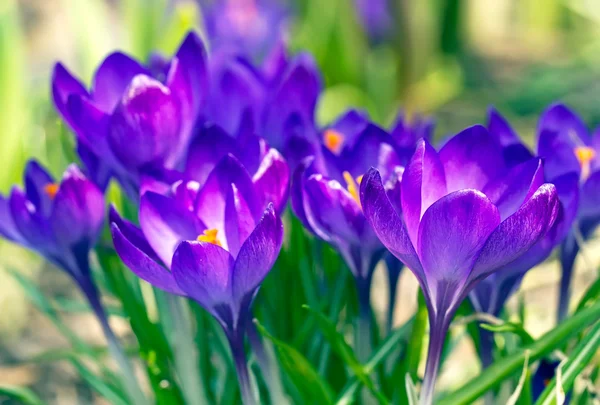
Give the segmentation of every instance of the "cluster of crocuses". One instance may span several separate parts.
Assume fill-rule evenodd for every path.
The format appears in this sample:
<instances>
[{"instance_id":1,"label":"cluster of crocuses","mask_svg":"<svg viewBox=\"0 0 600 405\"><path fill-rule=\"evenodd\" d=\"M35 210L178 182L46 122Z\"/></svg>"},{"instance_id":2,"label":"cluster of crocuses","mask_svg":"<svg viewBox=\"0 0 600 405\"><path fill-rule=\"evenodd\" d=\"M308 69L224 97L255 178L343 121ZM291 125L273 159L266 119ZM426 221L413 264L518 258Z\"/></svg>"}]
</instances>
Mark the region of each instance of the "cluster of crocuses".
<instances>
[{"instance_id":1,"label":"cluster of crocuses","mask_svg":"<svg viewBox=\"0 0 600 405\"><path fill-rule=\"evenodd\" d=\"M288 55L283 44L277 44L259 67L232 50L217 51L209 57L197 34L190 33L172 58L153 57L147 66L121 53L110 54L99 67L89 90L62 65L57 63L52 80L52 93L56 109L75 134L83 171L72 165L59 184L35 161L26 166L24 191L16 187L8 198L0 198L0 233L8 239L35 250L69 274L89 299L128 378L134 378L109 326L92 279L88 258L103 226L106 209L102 195L113 178L139 208L139 218L122 218L113 208L109 217L115 250L135 275L164 291L195 300L219 321L228 337L237 369L243 401L248 404L256 402L245 361L244 342L253 300L279 254L285 234L280 216L288 205L310 232L335 247L356 279L359 304L356 350L361 361L369 356L371 279L376 265L385 258L395 280L401 263L411 270L421 286L428 306L431 338L421 397L422 404L432 404L436 376L445 337L458 306L469 296L477 310L497 315L529 269L543 261L561 243L561 260L565 267L561 311L563 316L568 304L568 285L579 238L588 236L600 220L600 136L590 136L581 120L564 105L553 105L544 112L539 123L537 156L526 147L499 113L491 109L487 126L475 125L449 138L438 148L432 146L433 123L425 119L406 120L401 114L390 129L380 128L361 111L349 111L329 127L319 128L313 116L322 85L319 73L309 54ZM482 333L481 356L485 367L493 362L490 337ZM131 391L132 402L145 402L140 389Z\"/></svg>"}]
</instances>

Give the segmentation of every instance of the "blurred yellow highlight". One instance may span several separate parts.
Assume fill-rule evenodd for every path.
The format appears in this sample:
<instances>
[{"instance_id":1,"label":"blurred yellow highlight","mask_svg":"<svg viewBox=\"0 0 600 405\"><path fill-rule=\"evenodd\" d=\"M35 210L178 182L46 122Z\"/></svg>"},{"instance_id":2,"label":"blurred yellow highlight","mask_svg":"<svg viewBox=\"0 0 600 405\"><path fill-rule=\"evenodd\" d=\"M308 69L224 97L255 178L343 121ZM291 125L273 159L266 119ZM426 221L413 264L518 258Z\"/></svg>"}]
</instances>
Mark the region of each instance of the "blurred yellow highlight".
<instances>
[{"instance_id":1,"label":"blurred yellow highlight","mask_svg":"<svg viewBox=\"0 0 600 405\"><path fill-rule=\"evenodd\" d=\"M352 176L348 171L344 171L343 174L344 179L347 184L347 189L353 198L362 210L359 193L359 187L362 181L363 175L359 176L355 180Z\"/></svg>"}]
</instances>

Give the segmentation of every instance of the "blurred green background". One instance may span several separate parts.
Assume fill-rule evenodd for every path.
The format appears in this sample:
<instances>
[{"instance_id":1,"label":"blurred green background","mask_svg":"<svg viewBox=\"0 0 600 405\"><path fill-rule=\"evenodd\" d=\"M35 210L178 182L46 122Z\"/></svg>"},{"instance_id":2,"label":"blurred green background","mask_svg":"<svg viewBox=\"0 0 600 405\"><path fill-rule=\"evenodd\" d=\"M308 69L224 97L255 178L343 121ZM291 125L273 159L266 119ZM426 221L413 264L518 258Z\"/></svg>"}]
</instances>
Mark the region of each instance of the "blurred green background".
<instances>
[{"instance_id":1,"label":"blurred green background","mask_svg":"<svg viewBox=\"0 0 600 405\"><path fill-rule=\"evenodd\" d=\"M323 125L350 106L366 109L377 123L389 125L399 110L434 115L437 121L436 137L440 137L485 120L486 107L493 104L508 117L528 143L532 143L537 116L551 101L560 100L576 109L591 127L600 122L600 109L596 100L600 90L600 4L594 0L426 0L420 1L390 0L390 12L394 18L393 35L382 41L371 41L361 24L352 0L297 0L288 4L292 12L289 39L292 51L307 50L314 54L323 72L326 86L316 114ZM138 0L0 0L0 187L0 192L7 193L12 185L21 183L21 173L28 158L35 157L48 166L56 176L75 158L72 137L57 117L50 100L50 76L53 64L59 60L88 83L96 67L107 53L118 48L145 61L152 49L171 54L189 29L202 30L202 12L196 1ZM85 387L78 385L76 373L58 366L53 361L19 361L65 344L49 323L34 310L8 272L23 272L37 280L44 292L55 297L71 297L74 289L66 276L43 263L36 256L0 240L0 382L15 384L32 384L54 403L71 403ZM64 311L72 311L70 321L88 340L102 342L99 329L90 317L66 306Z\"/></svg>"}]
</instances>

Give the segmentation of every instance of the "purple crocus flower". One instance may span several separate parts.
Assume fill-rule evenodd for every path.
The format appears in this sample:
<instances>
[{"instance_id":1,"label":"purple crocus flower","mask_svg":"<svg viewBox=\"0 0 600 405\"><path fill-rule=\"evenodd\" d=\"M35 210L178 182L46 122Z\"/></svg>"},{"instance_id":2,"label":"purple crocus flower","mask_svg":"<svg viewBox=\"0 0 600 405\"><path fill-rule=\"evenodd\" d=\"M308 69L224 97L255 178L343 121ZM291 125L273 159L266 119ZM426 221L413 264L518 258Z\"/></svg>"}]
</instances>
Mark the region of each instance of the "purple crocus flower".
<instances>
[{"instance_id":1,"label":"purple crocus flower","mask_svg":"<svg viewBox=\"0 0 600 405\"><path fill-rule=\"evenodd\" d=\"M123 370L131 400L138 404L144 404L145 400L133 376L133 371L108 322L107 316L101 303L99 292L93 280L89 263L89 253L94 246L102 228L105 208L103 195L96 185L87 179L74 164L68 167L59 183L39 164L32 160L27 163L24 176L25 189L14 187L8 197L0 196L0 236L36 252L65 272L74 280L84 294L101 325L108 342L111 352Z\"/></svg>"},{"instance_id":2,"label":"purple crocus flower","mask_svg":"<svg viewBox=\"0 0 600 405\"><path fill-rule=\"evenodd\" d=\"M295 167L305 157L313 153L319 142L315 121L315 108L322 86L320 74L312 57L307 54L300 54L289 60L282 46L276 48L262 66L258 67L239 54L225 51L219 52L210 61L211 83L207 105L206 120L210 123L216 124L235 137L245 134L260 134L270 145L283 153L291 167Z\"/></svg>"},{"instance_id":3,"label":"purple crocus flower","mask_svg":"<svg viewBox=\"0 0 600 405\"><path fill-rule=\"evenodd\" d=\"M562 319L567 315L570 296L570 287L574 263L576 257L581 247L580 243L589 237L600 222L600 129L596 130L591 137L584 123L576 114L563 104L553 104L542 113L538 126L538 153L545 161L545 170L547 177L554 178L569 173L576 173L579 180L579 202L576 220L567 237L561 245L560 256L562 271L559 300L558 319Z\"/></svg>"},{"instance_id":4,"label":"purple crocus flower","mask_svg":"<svg viewBox=\"0 0 600 405\"><path fill-rule=\"evenodd\" d=\"M384 141L393 148L398 161L393 163L398 167L405 167L414 153L418 139L432 139L435 122L431 119L418 116L409 121L401 111L390 128L390 137L385 137ZM332 161L331 157L339 155L346 145L352 145L368 126L372 125L366 112L358 110L349 110L330 127L322 131L322 141L325 148L320 151L313 151L313 154L319 156L323 154ZM388 273L389 297L387 328L389 331L392 325L395 300L398 280L403 266L392 254L386 254L385 260ZM398 179L393 179L393 184L397 185ZM331 166L336 167L335 158ZM370 163L366 162L365 168L369 167Z\"/></svg>"},{"instance_id":5,"label":"purple crocus flower","mask_svg":"<svg viewBox=\"0 0 600 405\"><path fill-rule=\"evenodd\" d=\"M477 125L466 129L449 140L438 152L425 140L421 141L414 155L403 174L399 195L390 196L383 185L381 172L373 168L365 175L361 185L361 202L365 216L384 245L413 272L422 288L428 308L431 333L428 356L421 398L422 404L431 404L442 348L449 325L458 306L480 280L521 256L543 237L552 226L559 211L559 205L555 185L544 184L539 159L534 159L509 169L505 167L500 146L484 127Z\"/></svg>"},{"instance_id":6,"label":"purple crocus flower","mask_svg":"<svg viewBox=\"0 0 600 405\"><path fill-rule=\"evenodd\" d=\"M519 287L523 278L527 271L546 260L557 245L565 239L577 214L579 191L579 176L574 172L561 174L554 178L545 177L545 181L555 184L560 204L556 221L547 234L516 260L503 266L483 280L473 289L469 295L476 311L499 316L507 300ZM488 130L491 136L495 138L502 148L504 161L507 167L526 167L524 164L532 159L533 155L529 150L519 139L508 123L495 109L491 108L488 114ZM483 366L488 367L493 361L493 333L481 328L480 333L480 353Z\"/></svg>"},{"instance_id":7,"label":"purple crocus flower","mask_svg":"<svg viewBox=\"0 0 600 405\"><path fill-rule=\"evenodd\" d=\"M52 91L54 103L59 113L76 134L79 154L87 169L90 178L104 190L113 175L120 183L130 197L137 197L141 175L163 168L176 168L185 157L195 123L203 105L207 86L206 57L202 42L195 33L190 33L170 61L153 58L148 69L121 52L112 53L105 59L96 72L89 92L60 62L55 66L52 81Z\"/></svg>"},{"instance_id":8,"label":"purple crocus flower","mask_svg":"<svg viewBox=\"0 0 600 405\"><path fill-rule=\"evenodd\" d=\"M271 269L281 248L283 236L283 226L275 208L284 204L287 191L278 193L270 194L277 182L275 177L270 177L274 170L287 170L287 166L282 168L276 151L270 150L262 159L253 177L246 168L231 152L222 157L201 183L197 181L178 181L163 193L148 190L142 193L139 216L141 229L122 219L112 211L112 230L115 247L122 260L136 275L162 290L194 299L220 322L230 342L237 369L244 403L254 403L247 371L243 343L250 316L250 308L262 281ZM204 173L202 166L193 169L189 172ZM217 141L213 144L218 148L226 144ZM217 139L215 133L203 136ZM269 173L268 180L263 173Z\"/></svg>"},{"instance_id":9,"label":"purple crocus flower","mask_svg":"<svg viewBox=\"0 0 600 405\"><path fill-rule=\"evenodd\" d=\"M329 243L341 254L356 280L359 299L359 322L357 326L357 349L362 360L368 355L370 330L370 288L373 271L386 250L365 219L359 198L359 186L362 176L368 168L374 165L378 167L389 181L386 185L390 193L395 193L399 188L398 178L402 170L399 159L394 150L392 138L386 131L370 123L364 125L359 119L356 112L351 111L330 128L326 130L320 156L309 158L295 171L292 187L292 208L305 227L320 238ZM345 140L342 145L332 144L331 137ZM353 124L360 125L357 129Z\"/></svg>"},{"instance_id":10,"label":"purple crocus flower","mask_svg":"<svg viewBox=\"0 0 600 405\"><path fill-rule=\"evenodd\" d=\"M281 1L273 0L218 0L214 1L200 0L202 8L205 27L212 50L233 49L249 57L260 59L266 56L287 34L290 11Z\"/></svg>"},{"instance_id":11,"label":"purple crocus flower","mask_svg":"<svg viewBox=\"0 0 600 405\"><path fill-rule=\"evenodd\" d=\"M531 382L532 403L538 400L550 382L555 376L560 362L556 360L542 359L540 362L536 371L533 375ZM567 391L563 405L568 405L571 401L571 393Z\"/></svg>"}]
</instances>

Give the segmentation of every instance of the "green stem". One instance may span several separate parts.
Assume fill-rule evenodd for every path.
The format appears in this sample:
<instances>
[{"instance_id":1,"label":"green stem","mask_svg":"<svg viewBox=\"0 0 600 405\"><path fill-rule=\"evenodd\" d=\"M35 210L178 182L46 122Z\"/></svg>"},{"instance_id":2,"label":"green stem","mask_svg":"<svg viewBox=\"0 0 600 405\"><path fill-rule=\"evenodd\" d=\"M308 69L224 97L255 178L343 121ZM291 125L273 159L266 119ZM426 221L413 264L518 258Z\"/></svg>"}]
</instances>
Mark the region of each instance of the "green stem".
<instances>
[{"instance_id":1,"label":"green stem","mask_svg":"<svg viewBox=\"0 0 600 405\"><path fill-rule=\"evenodd\" d=\"M530 362L534 362L562 345L570 338L576 335L600 317L600 301L592 306L586 308L566 319L556 327L551 330L536 341L524 347L522 351L497 361L480 374L477 378L472 379L464 386L438 401L439 405L454 405L471 404L488 390L497 386L503 381L521 368L525 360L525 350L529 350L530 356Z\"/></svg>"},{"instance_id":2,"label":"green stem","mask_svg":"<svg viewBox=\"0 0 600 405\"><path fill-rule=\"evenodd\" d=\"M191 330L189 326L189 316L185 313L186 308L185 303L182 298L170 294L166 294L172 325L172 330L171 339L175 364L179 378L181 382L183 394L187 404L194 405L207 405L206 387L197 367L197 353L192 336Z\"/></svg>"}]
</instances>

